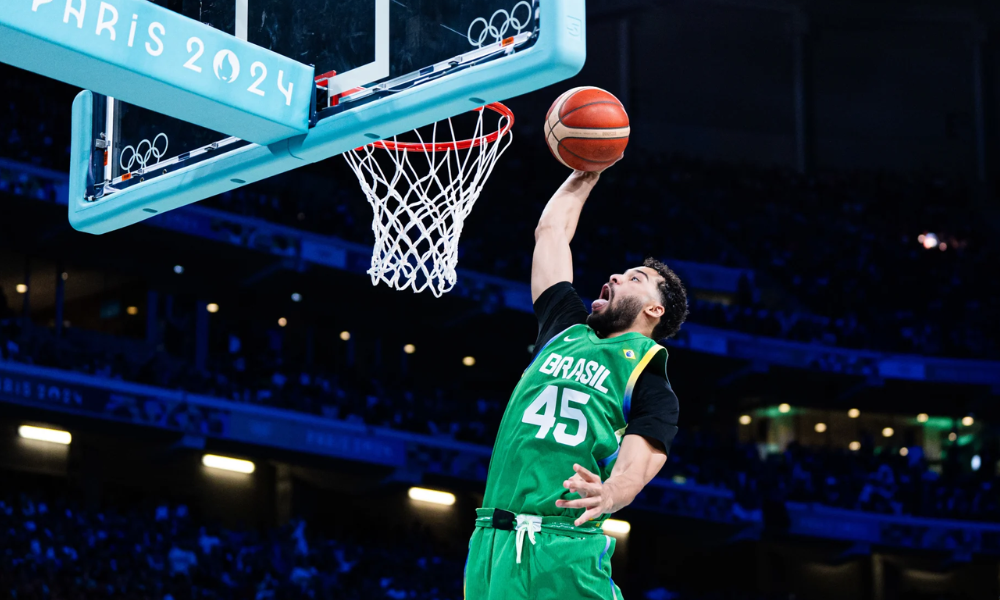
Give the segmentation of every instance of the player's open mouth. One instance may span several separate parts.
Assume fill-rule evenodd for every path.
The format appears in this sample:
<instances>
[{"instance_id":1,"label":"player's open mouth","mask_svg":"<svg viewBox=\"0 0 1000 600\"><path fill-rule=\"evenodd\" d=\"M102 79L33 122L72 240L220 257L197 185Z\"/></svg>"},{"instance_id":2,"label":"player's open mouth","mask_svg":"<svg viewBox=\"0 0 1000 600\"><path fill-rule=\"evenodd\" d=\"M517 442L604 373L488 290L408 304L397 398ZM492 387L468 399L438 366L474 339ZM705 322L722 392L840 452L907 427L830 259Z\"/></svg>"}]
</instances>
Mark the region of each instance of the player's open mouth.
<instances>
[{"instance_id":1,"label":"player's open mouth","mask_svg":"<svg viewBox=\"0 0 1000 600\"><path fill-rule=\"evenodd\" d=\"M605 284L602 288L599 298L593 301L592 306L592 312L596 312L604 308L610 301L612 297L612 292L609 285Z\"/></svg>"}]
</instances>

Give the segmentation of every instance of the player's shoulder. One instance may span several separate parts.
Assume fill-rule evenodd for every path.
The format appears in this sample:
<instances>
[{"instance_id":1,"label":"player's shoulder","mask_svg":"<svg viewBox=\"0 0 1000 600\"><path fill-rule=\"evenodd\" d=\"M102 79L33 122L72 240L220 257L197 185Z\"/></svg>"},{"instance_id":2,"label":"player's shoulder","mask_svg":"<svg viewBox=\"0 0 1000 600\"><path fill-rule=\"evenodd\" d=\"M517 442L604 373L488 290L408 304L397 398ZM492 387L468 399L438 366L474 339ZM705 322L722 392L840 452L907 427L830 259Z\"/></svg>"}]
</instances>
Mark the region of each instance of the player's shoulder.
<instances>
[{"instance_id":1,"label":"player's shoulder","mask_svg":"<svg viewBox=\"0 0 1000 600\"><path fill-rule=\"evenodd\" d=\"M562 281L554 284L545 289L533 303L536 312L541 312L547 307L575 299L579 301L580 299L579 295L571 282L567 281Z\"/></svg>"},{"instance_id":2,"label":"player's shoulder","mask_svg":"<svg viewBox=\"0 0 1000 600\"><path fill-rule=\"evenodd\" d=\"M587 312L582 301L570 282L561 282L551 286L536 299L533 307L543 331L555 332L575 324L586 322Z\"/></svg>"}]
</instances>

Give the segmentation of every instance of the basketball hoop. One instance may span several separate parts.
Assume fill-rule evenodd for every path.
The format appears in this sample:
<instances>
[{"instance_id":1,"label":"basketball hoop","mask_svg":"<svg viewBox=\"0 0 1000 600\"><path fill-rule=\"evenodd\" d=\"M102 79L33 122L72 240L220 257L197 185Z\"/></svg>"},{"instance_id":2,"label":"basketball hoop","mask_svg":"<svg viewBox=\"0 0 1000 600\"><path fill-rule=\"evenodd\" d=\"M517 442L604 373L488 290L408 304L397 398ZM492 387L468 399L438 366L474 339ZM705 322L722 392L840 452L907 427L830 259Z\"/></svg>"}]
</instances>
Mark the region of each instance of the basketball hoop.
<instances>
[{"instance_id":1,"label":"basketball hoop","mask_svg":"<svg viewBox=\"0 0 1000 600\"><path fill-rule=\"evenodd\" d=\"M381 281L398 290L410 288L416 293L429 289L437 298L451 290L457 281L458 245L464 223L500 156L511 143L514 115L508 107L498 102L477 109L476 126L470 139L457 139L452 119L432 125L429 140L418 129L412 132L418 141L382 140L347 152L343 155L357 176L374 212L372 226L375 238L371 267L368 271L374 286ZM496 130L484 135L484 108L499 115ZM439 130L445 139L438 140ZM381 155L385 168L378 162Z\"/></svg>"}]
</instances>

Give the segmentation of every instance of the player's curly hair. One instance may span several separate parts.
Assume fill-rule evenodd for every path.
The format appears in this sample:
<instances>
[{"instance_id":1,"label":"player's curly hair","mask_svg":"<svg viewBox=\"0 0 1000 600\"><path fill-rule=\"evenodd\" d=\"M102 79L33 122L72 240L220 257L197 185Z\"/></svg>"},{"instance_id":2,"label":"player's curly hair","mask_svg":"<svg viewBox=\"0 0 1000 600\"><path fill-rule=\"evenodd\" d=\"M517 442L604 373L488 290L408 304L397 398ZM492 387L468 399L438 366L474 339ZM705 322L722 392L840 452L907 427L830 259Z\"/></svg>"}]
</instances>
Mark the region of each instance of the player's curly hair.
<instances>
[{"instance_id":1,"label":"player's curly hair","mask_svg":"<svg viewBox=\"0 0 1000 600\"><path fill-rule=\"evenodd\" d=\"M658 340L671 338L678 332L689 314L686 290L682 282L675 272L665 264L654 258L650 257L645 259L643 266L654 270L660 275L661 279L657 284L665 311L652 333L652 338Z\"/></svg>"}]
</instances>

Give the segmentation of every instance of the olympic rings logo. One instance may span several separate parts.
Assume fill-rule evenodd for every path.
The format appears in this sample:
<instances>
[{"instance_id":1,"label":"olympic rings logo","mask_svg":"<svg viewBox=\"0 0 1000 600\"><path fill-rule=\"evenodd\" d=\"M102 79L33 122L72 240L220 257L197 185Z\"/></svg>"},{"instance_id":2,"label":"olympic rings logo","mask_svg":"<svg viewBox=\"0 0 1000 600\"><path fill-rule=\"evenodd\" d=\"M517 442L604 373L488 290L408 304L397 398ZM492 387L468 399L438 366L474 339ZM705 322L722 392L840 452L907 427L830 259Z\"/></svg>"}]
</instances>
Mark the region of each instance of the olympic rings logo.
<instances>
[{"instance_id":1,"label":"olympic rings logo","mask_svg":"<svg viewBox=\"0 0 1000 600\"><path fill-rule=\"evenodd\" d=\"M144 139L134 147L130 145L122 149L120 155L120 165L123 170L127 172L131 172L134 165L138 165L139 169L145 169L150 162L151 157L157 161L166 154L168 147L168 139L167 135L161 132L154 137L152 142ZM161 136L164 140L164 144L162 149L157 148L156 145ZM125 163L126 156L130 152L127 166ZM144 151L143 147L144 143L146 147Z\"/></svg>"},{"instance_id":2,"label":"olympic rings logo","mask_svg":"<svg viewBox=\"0 0 1000 600\"><path fill-rule=\"evenodd\" d=\"M476 19L470 24L467 34L467 39L472 46L480 48L487 43L497 43L508 37L508 31L513 30L512 35L518 34L528 26L532 17L532 6L530 2L523 0L516 4L510 12L502 9L496 11L488 20L481 17ZM526 14L522 19L518 18L517 10L523 7ZM497 17L501 17L502 22L498 27L495 23ZM483 28L478 31L478 35L474 35L474 31L479 27Z\"/></svg>"}]
</instances>

